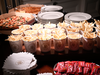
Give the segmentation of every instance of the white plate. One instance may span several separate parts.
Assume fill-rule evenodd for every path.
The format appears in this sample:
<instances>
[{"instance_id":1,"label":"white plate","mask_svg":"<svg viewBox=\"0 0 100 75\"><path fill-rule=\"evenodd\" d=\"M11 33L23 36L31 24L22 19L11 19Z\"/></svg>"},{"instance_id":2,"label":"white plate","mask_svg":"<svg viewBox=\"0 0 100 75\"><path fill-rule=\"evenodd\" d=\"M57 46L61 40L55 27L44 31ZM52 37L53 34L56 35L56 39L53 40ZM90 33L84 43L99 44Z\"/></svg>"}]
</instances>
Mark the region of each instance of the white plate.
<instances>
[{"instance_id":1,"label":"white plate","mask_svg":"<svg viewBox=\"0 0 100 75\"><path fill-rule=\"evenodd\" d=\"M46 20L49 19L47 20L58 19L64 16L64 14L60 12L46 12L38 14L38 18Z\"/></svg>"},{"instance_id":2,"label":"white plate","mask_svg":"<svg viewBox=\"0 0 100 75\"><path fill-rule=\"evenodd\" d=\"M80 21L89 20L91 17L91 15L87 13L79 12L71 12L73 13L69 13L65 15L65 20L72 21Z\"/></svg>"},{"instance_id":3,"label":"white plate","mask_svg":"<svg viewBox=\"0 0 100 75\"><path fill-rule=\"evenodd\" d=\"M49 6L45 6L41 8L42 13L43 12L56 11L62 11L63 7L62 6L54 5L47 5Z\"/></svg>"}]
</instances>

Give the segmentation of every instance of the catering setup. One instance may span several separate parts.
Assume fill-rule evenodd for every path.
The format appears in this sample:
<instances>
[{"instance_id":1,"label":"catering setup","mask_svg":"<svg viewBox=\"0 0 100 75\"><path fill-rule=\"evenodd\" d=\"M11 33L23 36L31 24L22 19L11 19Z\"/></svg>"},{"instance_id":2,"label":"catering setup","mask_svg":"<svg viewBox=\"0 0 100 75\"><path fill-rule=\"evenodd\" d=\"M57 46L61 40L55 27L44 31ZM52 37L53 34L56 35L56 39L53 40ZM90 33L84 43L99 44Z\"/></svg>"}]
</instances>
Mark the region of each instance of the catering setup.
<instances>
[{"instance_id":1,"label":"catering setup","mask_svg":"<svg viewBox=\"0 0 100 75\"><path fill-rule=\"evenodd\" d=\"M63 8L62 6L54 5L49 5L29 4L24 4L26 5L21 5L9 10L9 12L4 14L0 15L0 33L3 34L8 34L8 38L4 40L6 41L4 42L8 42L9 48L12 52L6 59L2 68L3 68L4 75L100 75L100 63L97 63L96 59L94 58L93 60L94 55L100 55L98 50L100 49L100 20L95 19L94 20L90 14L82 12L71 12L64 14L63 12ZM88 21L92 18L93 22ZM49 64L51 66L48 66L48 62ZM11 67L8 65L12 65Z\"/></svg>"}]
</instances>

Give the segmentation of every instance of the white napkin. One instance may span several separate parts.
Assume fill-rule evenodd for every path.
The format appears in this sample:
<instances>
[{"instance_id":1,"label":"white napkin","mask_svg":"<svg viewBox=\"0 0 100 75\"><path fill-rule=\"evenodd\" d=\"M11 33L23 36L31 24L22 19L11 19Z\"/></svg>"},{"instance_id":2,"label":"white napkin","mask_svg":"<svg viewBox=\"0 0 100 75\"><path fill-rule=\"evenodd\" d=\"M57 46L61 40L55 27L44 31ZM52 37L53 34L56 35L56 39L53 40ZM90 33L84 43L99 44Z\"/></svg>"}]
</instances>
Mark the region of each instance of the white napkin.
<instances>
[{"instance_id":1,"label":"white napkin","mask_svg":"<svg viewBox=\"0 0 100 75\"><path fill-rule=\"evenodd\" d=\"M51 73L38 73L40 74L36 74L39 75L54 75Z\"/></svg>"},{"instance_id":2,"label":"white napkin","mask_svg":"<svg viewBox=\"0 0 100 75\"><path fill-rule=\"evenodd\" d=\"M9 56L8 57L5 61L4 64L3 69L16 70L25 70L30 68L34 66L36 66L36 64L37 60L35 58L33 54L26 52L20 52L18 53L14 53Z\"/></svg>"}]
</instances>

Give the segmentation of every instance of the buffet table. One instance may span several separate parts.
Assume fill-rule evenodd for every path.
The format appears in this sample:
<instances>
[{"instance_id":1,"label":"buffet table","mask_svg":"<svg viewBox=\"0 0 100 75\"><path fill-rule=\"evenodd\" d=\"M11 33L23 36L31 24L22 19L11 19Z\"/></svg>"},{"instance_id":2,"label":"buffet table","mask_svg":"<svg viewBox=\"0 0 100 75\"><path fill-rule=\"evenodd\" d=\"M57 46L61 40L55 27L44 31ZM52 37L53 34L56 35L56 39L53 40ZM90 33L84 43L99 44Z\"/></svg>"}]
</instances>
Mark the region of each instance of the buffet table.
<instances>
[{"instance_id":1,"label":"buffet table","mask_svg":"<svg viewBox=\"0 0 100 75\"><path fill-rule=\"evenodd\" d=\"M53 68L56 63L62 61L69 61L67 60L71 61L71 60L75 61L73 60L80 61L93 62L97 64L100 64L99 58L100 56L100 50L96 48L94 50L88 51L82 49L77 51L71 51L66 49L65 51L60 53L56 52L53 51L53 48L52 51L53 52L45 53L38 52L38 51L34 54L37 60L37 65L38 65L35 69L31 70L31 75L35 75L39 73L49 72L53 73ZM12 50L11 49L8 41L4 41L7 37L7 35L0 34L0 48L1 52L0 52L2 56L2 62L1 66L2 66L4 61L7 57L8 56L12 53ZM24 47L23 48L24 50Z\"/></svg>"},{"instance_id":2,"label":"buffet table","mask_svg":"<svg viewBox=\"0 0 100 75\"><path fill-rule=\"evenodd\" d=\"M31 70L31 75L35 75L39 73L47 73L49 72L54 74L53 70L54 66L57 62L64 61L81 61L92 62L97 64L100 65L99 56L100 58L100 49L97 48L97 44L94 44L94 48L91 50L85 50L84 51L83 46L82 44L79 45L79 49L74 51L69 50L69 48L67 44L62 52L57 52L54 47L55 46L52 46L49 52L41 52L40 48L38 46L35 53L33 53L37 60L37 67L35 69ZM7 57L8 56L13 53L13 52L9 43L9 41L6 41L4 40L8 38L8 35L12 34L10 33L12 32L8 30L8 31L6 30L5 32L2 28L2 30L0 30L0 33L3 33L1 34L0 35L0 48L1 52L0 52L2 56L2 60L0 61L2 61L1 66L2 67L4 63L4 61ZM23 52L27 52L27 50L26 50L24 45L22 45L22 50ZM35 19L33 19L32 22L32 24L29 23L31 26L34 22L35 24ZM3 74L2 70L1 68L1 73ZM17 47L19 48L18 45Z\"/></svg>"}]
</instances>

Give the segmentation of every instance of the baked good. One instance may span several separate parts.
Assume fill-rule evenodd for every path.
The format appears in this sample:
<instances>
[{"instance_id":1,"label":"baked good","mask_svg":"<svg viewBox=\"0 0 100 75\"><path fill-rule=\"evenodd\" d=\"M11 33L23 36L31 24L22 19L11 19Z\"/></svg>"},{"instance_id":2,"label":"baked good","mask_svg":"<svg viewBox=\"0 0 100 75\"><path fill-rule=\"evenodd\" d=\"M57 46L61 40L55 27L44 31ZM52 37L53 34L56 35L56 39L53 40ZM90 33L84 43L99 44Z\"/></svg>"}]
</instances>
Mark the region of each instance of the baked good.
<instances>
[{"instance_id":1,"label":"baked good","mask_svg":"<svg viewBox=\"0 0 100 75\"><path fill-rule=\"evenodd\" d=\"M10 16L12 17L3 18L5 19L0 19L0 29L17 29L18 27L19 26L27 23L30 19L29 17L16 16Z\"/></svg>"}]
</instances>

